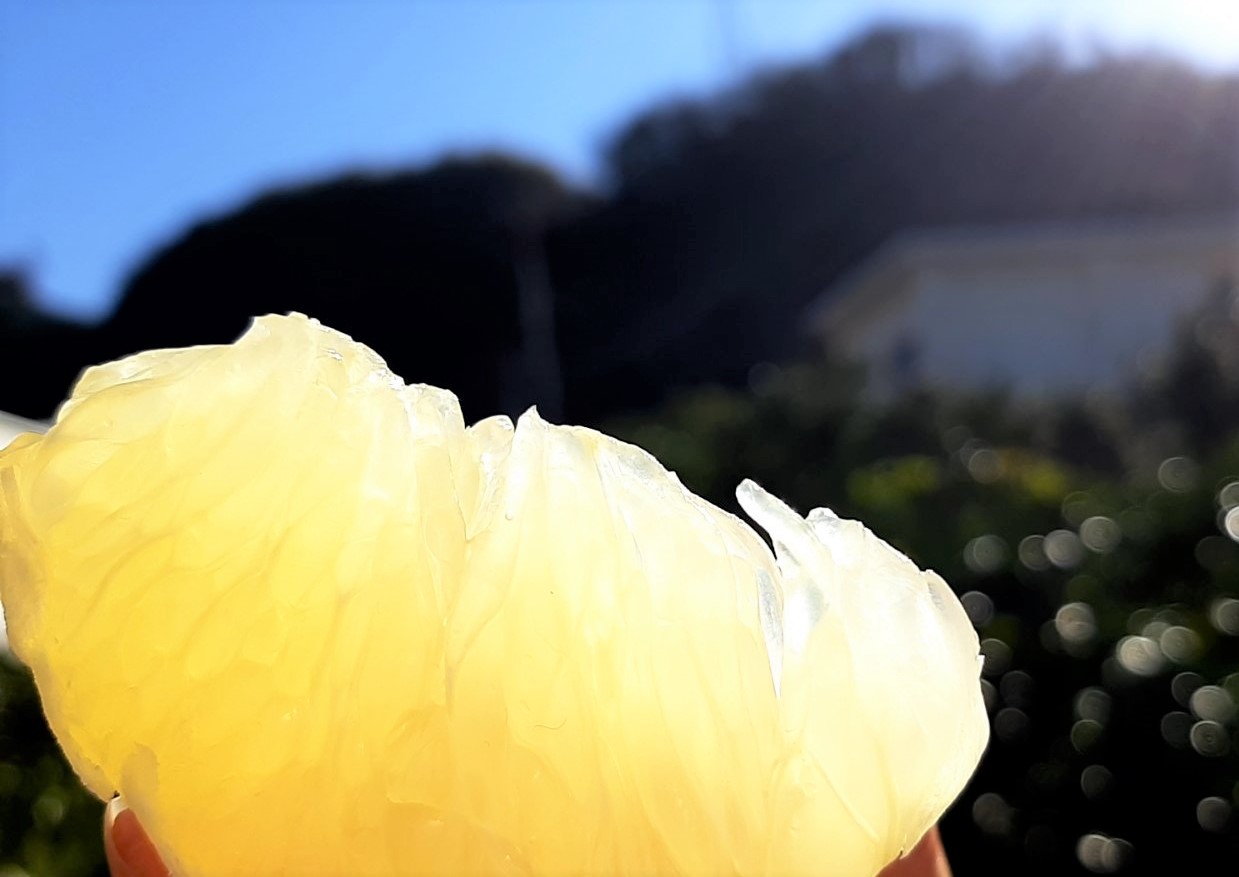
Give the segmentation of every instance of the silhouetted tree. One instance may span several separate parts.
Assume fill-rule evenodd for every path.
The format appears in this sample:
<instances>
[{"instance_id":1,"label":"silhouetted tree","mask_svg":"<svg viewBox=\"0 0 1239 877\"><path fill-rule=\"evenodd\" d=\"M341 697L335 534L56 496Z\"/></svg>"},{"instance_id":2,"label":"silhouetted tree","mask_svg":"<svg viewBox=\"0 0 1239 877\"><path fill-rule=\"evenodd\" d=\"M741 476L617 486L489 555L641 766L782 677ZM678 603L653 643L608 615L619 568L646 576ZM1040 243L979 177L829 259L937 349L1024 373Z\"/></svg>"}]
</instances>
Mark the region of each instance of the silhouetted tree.
<instances>
[{"instance_id":1,"label":"silhouetted tree","mask_svg":"<svg viewBox=\"0 0 1239 877\"><path fill-rule=\"evenodd\" d=\"M252 316L269 312L302 311L369 344L387 358L392 369L407 379L453 388L473 415L491 414L506 397L531 395L528 387L504 385L521 345L518 260L528 260L547 223L574 209L577 199L548 170L509 158L490 156L468 160L450 160L425 171L371 177L357 176L264 196L233 215L202 223L141 268L130 281L119 309L103 329L109 356L151 347L226 342L240 334Z\"/></svg>"},{"instance_id":2,"label":"silhouetted tree","mask_svg":"<svg viewBox=\"0 0 1239 877\"><path fill-rule=\"evenodd\" d=\"M64 397L80 369L89 363L94 352L92 335L86 327L51 317L41 311L32 301L26 279L20 271L0 269L0 371L5 377L0 383L0 410L40 420L50 416L58 402Z\"/></svg>"},{"instance_id":3,"label":"silhouetted tree","mask_svg":"<svg viewBox=\"0 0 1239 877\"><path fill-rule=\"evenodd\" d=\"M755 361L784 359L798 348L801 308L888 237L907 227L1216 211L1239 206L1239 77L1202 74L1177 62L1142 56L1110 56L1084 67L1067 67L1043 46L1005 63L989 58L958 32L887 27L863 36L819 62L765 73L717 99L671 103L638 117L617 135L606 154L611 197L555 238L552 260L561 297L570 398L587 398L592 386L599 404L646 405L671 386L710 380L739 383Z\"/></svg>"},{"instance_id":4,"label":"silhouetted tree","mask_svg":"<svg viewBox=\"0 0 1239 877\"><path fill-rule=\"evenodd\" d=\"M832 282L896 232L911 227L1211 211L1239 207L1239 77L1204 73L1156 56L1114 56L1071 67L1041 43L1008 58L988 57L965 32L888 26L863 35L820 61L762 73L720 97L658 106L625 126L607 149L605 195L592 199L567 191L549 172L509 159L455 160L426 171L347 179L265 196L236 214L202 224L137 272L107 333L107 352L235 337L251 314L272 310L304 309L370 342L407 378L445 384L460 392L472 414L540 402L552 412L587 421L656 404L674 388L710 382L741 386L755 362L788 360L801 351L802 308Z\"/></svg>"}]
</instances>

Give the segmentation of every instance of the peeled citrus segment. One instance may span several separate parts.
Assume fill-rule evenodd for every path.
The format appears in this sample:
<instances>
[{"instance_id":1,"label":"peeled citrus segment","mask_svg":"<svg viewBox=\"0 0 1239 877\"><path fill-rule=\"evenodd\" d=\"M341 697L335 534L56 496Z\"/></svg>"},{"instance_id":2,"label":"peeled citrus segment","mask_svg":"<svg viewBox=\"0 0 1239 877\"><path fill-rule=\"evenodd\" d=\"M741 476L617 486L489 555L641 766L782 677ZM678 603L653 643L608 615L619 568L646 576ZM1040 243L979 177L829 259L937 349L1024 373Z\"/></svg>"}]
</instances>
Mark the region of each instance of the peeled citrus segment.
<instances>
[{"instance_id":1,"label":"peeled citrus segment","mask_svg":"<svg viewBox=\"0 0 1239 877\"><path fill-rule=\"evenodd\" d=\"M309 319L265 317L234 345L146 353L87 371L46 436L21 438L0 456L0 587L14 649L33 668L51 725L80 776L100 798L121 790L176 875L633 874L830 874L867 877L913 845L966 783L987 740L974 634L951 591L858 525L817 510L805 521L750 482L740 488L742 504L774 537L778 559L747 525L693 495L645 452L588 429L551 426L530 411L516 424L494 417L467 428L450 392L401 382L371 350Z\"/></svg>"},{"instance_id":2,"label":"peeled citrus segment","mask_svg":"<svg viewBox=\"0 0 1239 877\"><path fill-rule=\"evenodd\" d=\"M21 435L33 432L43 432L45 425L0 411L0 450L2 450ZM0 651L7 651L8 645L6 628L2 617L0 617Z\"/></svg>"}]
</instances>

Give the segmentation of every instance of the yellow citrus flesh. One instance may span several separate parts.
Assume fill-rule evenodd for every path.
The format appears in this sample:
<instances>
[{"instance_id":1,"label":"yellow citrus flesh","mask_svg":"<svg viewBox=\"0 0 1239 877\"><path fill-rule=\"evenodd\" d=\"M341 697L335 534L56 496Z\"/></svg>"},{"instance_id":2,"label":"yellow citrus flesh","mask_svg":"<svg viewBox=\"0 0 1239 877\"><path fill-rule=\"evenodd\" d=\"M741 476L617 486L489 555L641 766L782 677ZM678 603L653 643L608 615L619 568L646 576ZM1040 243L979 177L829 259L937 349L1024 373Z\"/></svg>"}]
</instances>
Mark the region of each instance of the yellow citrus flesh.
<instances>
[{"instance_id":1,"label":"yellow citrus flesh","mask_svg":"<svg viewBox=\"0 0 1239 877\"><path fill-rule=\"evenodd\" d=\"M22 437L0 456L0 585L13 649L33 668L50 722L77 772L101 798L120 790L180 877L242 875L565 874L871 874L913 844L963 786L985 742L972 634L949 591L935 595L908 561L879 552L865 568L908 578L908 623L928 631L892 665L879 652L900 645L850 625L843 614L810 612L808 627L788 623L805 592L879 625L901 606L802 582L781 549L778 563L751 528L686 491L645 452L586 429L549 426L530 413L515 427L500 417L466 428L453 395L428 386L404 386L369 349L304 317L264 318L235 345L148 353L87 371L46 437ZM793 544L806 524L751 487L747 501ZM817 579L844 575L857 558L850 546ZM901 690L896 675L919 667L921 693Z\"/></svg>"}]
</instances>

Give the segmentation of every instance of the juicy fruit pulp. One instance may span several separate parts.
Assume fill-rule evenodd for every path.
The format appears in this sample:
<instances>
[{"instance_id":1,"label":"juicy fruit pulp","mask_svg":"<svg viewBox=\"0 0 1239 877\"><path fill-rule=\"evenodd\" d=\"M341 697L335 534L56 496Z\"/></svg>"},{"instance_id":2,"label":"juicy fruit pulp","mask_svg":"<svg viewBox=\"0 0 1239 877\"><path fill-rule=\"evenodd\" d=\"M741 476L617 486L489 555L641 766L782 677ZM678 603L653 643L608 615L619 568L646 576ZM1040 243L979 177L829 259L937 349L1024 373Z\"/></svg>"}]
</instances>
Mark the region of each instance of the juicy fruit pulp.
<instances>
[{"instance_id":1,"label":"juicy fruit pulp","mask_svg":"<svg viewBox=\"0 0 1239 877\"><path fill-rule=\"evenodd\" d=\"M873 874L916 841L957 794L975 766L988 733L977 680L977 640L951 591L863 529L819 509L804 521L751 483L741 487L742 504L774 535L779 561L747 525L689 493L646 453L590 430L493 417L466 429L451 393L398 380L369 349L304 317L264 318L234 345L145 353L86 372L46 437L24 436L0 456L0 584L14 650L32 666L53 728L82 779L101 798L121 790L176 875L602 874Z\"/></svg>"}]
</instances>

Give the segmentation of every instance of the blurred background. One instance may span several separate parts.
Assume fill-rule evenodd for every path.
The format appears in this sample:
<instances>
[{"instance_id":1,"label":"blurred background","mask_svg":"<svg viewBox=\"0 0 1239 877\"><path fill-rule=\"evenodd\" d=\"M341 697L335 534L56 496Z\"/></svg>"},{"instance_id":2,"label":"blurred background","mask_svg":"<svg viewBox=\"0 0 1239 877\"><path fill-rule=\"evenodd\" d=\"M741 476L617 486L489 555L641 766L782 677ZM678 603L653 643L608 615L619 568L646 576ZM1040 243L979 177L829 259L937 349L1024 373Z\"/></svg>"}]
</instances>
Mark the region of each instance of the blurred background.
<instances>
[{"instance_id":1,"label":"blurred background","mask_svg":"<svg viewBox=\"0 0 1239 877\"><path fill-rule=\"evenodd\" d=\"M1239 12L1229 0L890 0L591 0L109 3L0 1L0 411L46 420L85 365L145 348L233 340L254 314L301 310L370 344L405 378L453 388L470 419L536 404L548 418L596 425L650 448L692 488L730 509L738 480L750 475L803 509L826 504L870 527L954 583L982 637L993 742L976 778L944 820L943 835L958 875L1234 873L1239 849L1239 81ZM0 876L102 875L97 804L82 791L48 734L28 675L0 651Z\"/></svg>"}]
</instances>

